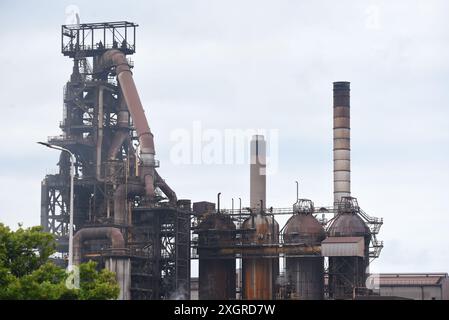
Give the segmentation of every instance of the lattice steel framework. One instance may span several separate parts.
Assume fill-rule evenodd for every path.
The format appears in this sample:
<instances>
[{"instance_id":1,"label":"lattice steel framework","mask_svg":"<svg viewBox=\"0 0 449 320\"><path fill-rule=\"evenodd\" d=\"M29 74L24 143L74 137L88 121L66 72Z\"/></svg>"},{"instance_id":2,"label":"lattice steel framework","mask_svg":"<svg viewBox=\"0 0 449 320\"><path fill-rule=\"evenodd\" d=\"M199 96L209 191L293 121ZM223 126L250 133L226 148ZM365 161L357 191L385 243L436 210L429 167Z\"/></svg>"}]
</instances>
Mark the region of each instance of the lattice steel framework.
<instances>
[{"instance_id":1,"label":"lattice steel framework","mask_svg":"<svg viewBox=\"0 0 449 320\"><path fill-rule=\"evenodd\" d=\"M85 228L109 227L119 229L125 240L126 254L131 260L131 298L136 299L188 298L190 294L189 286L190 276L190 207L166 202L156 187L158 198L151 200L137 194L127 194L124 198L125 221L116 221L114 209L115 193L119 186L131 187L142 184L139 174L138 138L113 68L101 64L100 58L109 48L115 48L130 56L135 52L135 39L136 23L124 22L99 23L61 26L62 54L73 59L73 71L63 91L63 118L60 124L62 135L48 137L48 143L69 149L76 156L74 211L75 232ZM68 250L69 160L63 152L58 162L59 173L45 176L41 188L41 225L56 236L58 244L58 256L66 256ZM111 250L107 241L90 239L83 242L83 260L96 259L102 267ZM118 135L125 136L116 153L111 157L111 150ZM128 65L133 66L128 58Z\"/></svg>"}]
</instances>

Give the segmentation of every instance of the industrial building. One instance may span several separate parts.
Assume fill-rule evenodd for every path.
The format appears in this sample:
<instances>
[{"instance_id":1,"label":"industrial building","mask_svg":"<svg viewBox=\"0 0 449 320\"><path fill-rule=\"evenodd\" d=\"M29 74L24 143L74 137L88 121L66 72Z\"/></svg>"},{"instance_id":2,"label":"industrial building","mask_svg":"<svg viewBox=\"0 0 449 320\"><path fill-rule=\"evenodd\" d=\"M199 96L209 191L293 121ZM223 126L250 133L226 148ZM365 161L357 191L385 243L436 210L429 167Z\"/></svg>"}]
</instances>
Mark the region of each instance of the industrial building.
<instances>
[{"instance_id":1,"label":"industrial building","mask_svg":"<svg viewBox=\"0 0 449 320\"><path fill-rule=\"evenodd\" d=\"M190 201L178 200L176 194L157 172L158 162L155 158L155 148L152 134L132 76L133 65L129 57L135 52L136 24L124 21L119 22L65 25L61 29L62 53L73 61L73 71L64 89L63 118L60 125L63 134L48 138L48 144L64 148L73 153L75 158L74 213L75 236L73 242L74 264L91 259L115 272L121 287L120 299L169 299L174 297L189 298L190 264ZM59 254L63 255L68 252L70 155L62 151L58 164L60 173L46 176L42 182L41 223L45 230L57 236Z\"/></svg>"},{"instance_id":2,"label":"industrial building","mask_svg":"<svg viewBox=\"0 0 449 320\"><path fill-rule=\"evenodd\" d=\"M376 290L376 295L357 297L359 299L381 299L383 300L390 299L433 300L449 300L449 277L447 273L430 273L426 274L422 273L395 273L384 273L379 275L379 286ZM199 286L197 276L191 279L191 300L199 300L198 288ZM328 277L325 276L324 286L328 286ZM237 270L237 275L241 275L241 270Z\"/></svg>"},{"instance_id":3,"label":"industrial building","mask_svg":"<svg viewBox=\"0 0 449 320\"><path fill-rule=\"evenodd\" d=\"M421 273L411 273L395 274L390 273L386 274L380 274L379 282L380 297L400 297L417 300L449 300L449 277L447 273L431 273L427 274Z\"/></svg>"},{"instance_id":4,"label":"industrial building","mask_svg":"<svg viewBox=\"0 0 449 320\"><path fill-rule=\"evenodd\" d=\"M64 25L61 29L62 54L71 59L74 68L64 89L63 119L60 124L62 135L49 137L48 144L69 150L75 156L74 209L69 213L71 161L68 152L61 152L58 173L46 176L42 182L41 223L45 230L56 235L58 243L58 254L62 264L69 250L69 216L73 213L74 227L73 248L75 265L90 259L115 272L121 288L120 299L218 299L222 300L285 299L299 300L356 299L361 297L390 296L429 299L448 299L448 275L380 275L380 292L366 287L370 263L378 257L384 244L376 239L384 220L366 214L351 193L350 123L350 82L333 83L333 148L334 196L332 205L319 206L309 199L294 198L291 205L279 208L269 207L266 192L266 141L262 135L254 135L250 142L250 204L226 210L220 206L220 194L217 189L217 199L193 202L178 198L176 193L159 174L153 135L145 112L132 76L133 62L129 59L136 51L136 23L123 21L117 22ZM190 264L193 259L198 259L199 275L192 284ZM289 217L285 225L278 225L279 216Z\"/></svg>"},{"instance_id":5,"label":"industrial building","mask_svg":"<svg viewBox=\"0 0 449 320\"><path fill-rule=\"evenodd\" d=\"M368 216L359 206L356 198L351 197L350 180L350 84L346 82L334 82L334 123L334 206L324 207L316 207L311 200L297 198L295 203L289 208L266 208L266 143L263 136L254 135L250 143L251 156L250 171L250 207L230 210L220 209L220 193L216 210L213 203L199 206L194 202L193 213L200 222L194 225L192 243L193 252L192 259L199 259L198 299L242 299L246 300L261 299L287 299L310 300L335 299L352 299L362 296L379 295L365 286L370 262L379 256L383 244L377 240L377 235L384 220ZM281 229L276 219L281 215L291 216ZM330 214L330 219L322 218Z\"/></svg>"}]
</instances>

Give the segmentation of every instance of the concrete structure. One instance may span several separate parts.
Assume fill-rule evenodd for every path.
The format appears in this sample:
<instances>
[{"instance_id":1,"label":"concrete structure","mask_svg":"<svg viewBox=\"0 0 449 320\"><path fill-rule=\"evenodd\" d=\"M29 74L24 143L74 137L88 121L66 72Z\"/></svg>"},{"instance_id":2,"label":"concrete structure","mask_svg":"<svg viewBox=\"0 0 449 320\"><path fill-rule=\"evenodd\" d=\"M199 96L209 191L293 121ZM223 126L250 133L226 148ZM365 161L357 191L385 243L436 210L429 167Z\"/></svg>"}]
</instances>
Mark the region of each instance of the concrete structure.
<instances>
[{"instance_id":1,"label":"concrete structure","mask_svg":"<svg viewBox=\"0 0 449 320\"><path fill-rule=\"evenodd\" d=\"M263 135L254 135L250 143L250 206L255 212L260 211L261 205L262 204L264 210L266 206L266 143Z\"/></svg>"}]
</instances>

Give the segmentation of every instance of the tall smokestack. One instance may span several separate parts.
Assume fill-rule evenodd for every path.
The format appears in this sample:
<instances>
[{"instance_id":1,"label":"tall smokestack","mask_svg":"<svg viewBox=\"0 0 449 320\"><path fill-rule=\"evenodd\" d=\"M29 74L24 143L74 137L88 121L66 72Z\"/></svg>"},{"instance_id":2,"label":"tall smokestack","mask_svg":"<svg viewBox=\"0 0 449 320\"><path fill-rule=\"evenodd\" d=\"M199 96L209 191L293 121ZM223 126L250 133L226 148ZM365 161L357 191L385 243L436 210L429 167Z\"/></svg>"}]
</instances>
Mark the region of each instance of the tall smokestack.
<instances>
[{"instance_id":1,"label":"tall smokestack","mask_svg":"<svg viewBox=\"0 0 449 320\"><path fill-rule=\"evenodd\" d=\"M266 205L266 143L263 135L254 135L250 143L250 207L253 209L260 210L262 199L263 209L265 209Z\"/></svg>"},{"instance_id":2,"label":"tall smokestack","mask_svg":"<svg viewBox=\"0 0 449 320\"><path fill-rule=\"evenodd\" d=\"M350 196L351 191L350 188L350 82L333 82L333 131L334 135L333 144L334 170L334 206L336 206L344 196Z\"/></svg>"}]
</instances>

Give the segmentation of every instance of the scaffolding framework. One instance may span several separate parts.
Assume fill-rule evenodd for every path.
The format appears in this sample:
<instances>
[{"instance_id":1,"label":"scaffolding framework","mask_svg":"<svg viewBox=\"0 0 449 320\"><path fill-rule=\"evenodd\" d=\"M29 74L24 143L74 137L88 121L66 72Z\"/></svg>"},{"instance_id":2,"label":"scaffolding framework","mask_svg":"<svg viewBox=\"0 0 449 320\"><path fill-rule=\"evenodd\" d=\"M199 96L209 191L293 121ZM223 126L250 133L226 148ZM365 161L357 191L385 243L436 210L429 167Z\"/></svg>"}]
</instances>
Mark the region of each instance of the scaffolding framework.
<instances>
[{"instance_id":1,"label":"scaffolding framework","mask_svg":"<svg viewBox=\"0 0 449 320\"><path fill-rule=\"evenodd\" d=\"M156 187L157 198L151 200L142 195L128 193L123 200L125 221L118 221L114 212L115 194L119 186L130 187L143 184L139 174L140 159L137 152L139 141L113 68L101 64L100 58L107 49L115 48L130 56L135 52L136 32L137 24L124 21L61 26L61 52L73 60L73 71L63 91L63 118L59 125L63 133L48 138L48 143L68 149L75 155L74 204L74 233L87 228L107 227L117 229L123 235L125 247L119 257L130 261L130 295L132 299L155 299L190 298L190 207L168 203ZM41 186L41 224L45 231L55 234L57 242L57 256L64 260L68 253L70 160L63 151L58 161L59 173L45 176ZM82 242L82 261L96 260L101 268L107 266L108 259L117 255L111 247L111 241L107 239L88 239ZM123 141L114 157L109 154L115 138L120 135ZM128 113L126 124L119 118L119 114ZM133 66L128 57L129 65Z\"/></svg>"}]
</instances>

